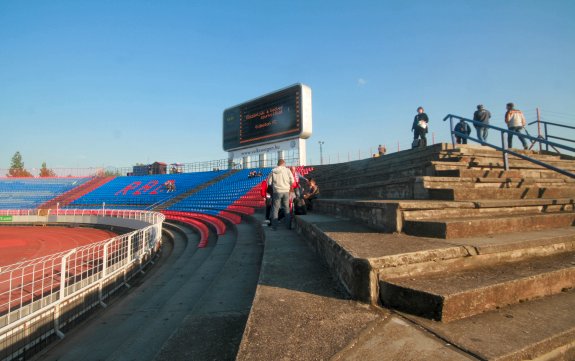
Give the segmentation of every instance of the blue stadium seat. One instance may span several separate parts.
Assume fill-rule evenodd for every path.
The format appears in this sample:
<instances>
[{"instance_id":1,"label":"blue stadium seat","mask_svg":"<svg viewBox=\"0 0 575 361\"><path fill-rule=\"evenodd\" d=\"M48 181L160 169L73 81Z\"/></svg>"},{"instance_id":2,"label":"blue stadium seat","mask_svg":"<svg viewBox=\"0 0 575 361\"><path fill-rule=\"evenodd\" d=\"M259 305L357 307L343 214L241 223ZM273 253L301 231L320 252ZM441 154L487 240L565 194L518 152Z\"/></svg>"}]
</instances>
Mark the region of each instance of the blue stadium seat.
<instances>
[{"instance_id":1,"label":"blue stadium seat","mask_svg":"<svg viewBox=\"0 0 575 361\"><path fill-rule=\"evenodd\" d=\"M271 168L255 169L255 172L261 172L263 176L249 178L248 176L254 169L242 170L180 201L168 208L168 210L175 211L179 211L198 212L208 214L217 215L220 211L228 209L229 206L233 204L255 187L265 180L271 171Z\"/></svg>"},{"instance_id":2,"label":"blue stadium seat","mask_svg":"<svg viewBox=\"0 0 575 361\"><path fill-rule=\"evenodd\" d=\"M88 181L91 178L0 178L0 209L31 209L36 208L42 204Z\"/></svg>"},{"instance_id":3,"label":"blue stadium seat","mask_svg":"<svg viewBox=\"0 0 575 361\"><path fill-rule=\"evenodd\" d=\"M104 202L106 208L116 208L147 209L157 204L159 204L188 191L221 175L228 171L212 171L208 172L203 172L175 174L136 176L126 176L118 177L69 204L67 208L100 208ZM164 185L166 181L174 181L176 191L168 192Z\"/></svg>"}]
</instances>

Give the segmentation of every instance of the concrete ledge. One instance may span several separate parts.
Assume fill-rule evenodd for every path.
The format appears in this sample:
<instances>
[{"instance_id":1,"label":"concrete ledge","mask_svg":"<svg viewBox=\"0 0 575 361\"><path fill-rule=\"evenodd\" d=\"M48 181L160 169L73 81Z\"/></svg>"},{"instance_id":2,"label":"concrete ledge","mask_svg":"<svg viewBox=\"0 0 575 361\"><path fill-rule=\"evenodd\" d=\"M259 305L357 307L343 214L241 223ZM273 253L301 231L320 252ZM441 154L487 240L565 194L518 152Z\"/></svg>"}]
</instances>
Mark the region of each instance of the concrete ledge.
<instances>
[{"instance_id":1,"label":"concrete ledge","mask_svg":"<svg viewBox=\"0 0 575 361\"><path fill-rule=\"evenodd\" d=\"M432 275L415 278L389 279L381 280L380 291L382 303L386 306L421 316L445 322L449 322L494 309L536 298L560 293L563 289L569 289L575 286L575 267L573 263L575 253L568 252L546 257L533 258L521 261L498 265L496 269L489 265L469 270L453 271L440 275Z\"/></svg>"},{"instance_id":2,"label":"concrete ledge","mask_svg":"<svg viewBox=\"0 0 575 361\"><path fill-rule=\"evenodd\" d=\"M433 239L407 236L400 234L392 234L380 233L368 227L347 220L321 215L312 214L296 217L296 224L299 233L303 235L307 242L328 266L332 274L342 285L352 298L368 303L379 304L378 279L378 273L385 269L396 269L408 265L464 257L470 255L466 247L450 244L444 241Z\"/></svg>"},{"instance_id":3,"label":"concrete ledge","mask_svg":"<svg viewBox=\"0 0 575 361\"><path fill-rule=\"evenodd\" d=\"M515 188L477 188L475 189L459 188L428 189L430 199L461 201L484 200L510 200L533 199L542 198L546 199L561 198L569 198L573 197L573 187L535 187Z\"/></svg>"},{"instance_id":4,"label":"concrete ledge","mask_svg":"<svg viewBox=\"0 0 575 361\"><path fill-rule=\"evenodd\" d=\"M448 323L435 322L415 316L405 315L410 319L442 338L475 355L482 360L512 361L527 360L547 360L560 361L575 360L575 313L570 311L575 303L575 291L571 290L556 295L518 304Z\"/></svg>"},{"instance_id":5,"label":"concrete ledge","mask_svg":"<svg viewBox=\"0 0 575 361\"><path fill-rule=\"evenodd\" d=\"M296 221L298 232L304 236L308 244L323 260L328 266L332 274L340 283L349 295L354 299L368 303L377 304L378 294L373 290L377 288L377 274L372 268L368 260L354 255L336 241L332 239L313 223L305 221L303 217L297 217ZM314 217L316 221L318 217Z\"/></svg>"},{"instance_id":6,"label":"concrete ledge","mask_svg":"<svg viewBox=\"0 0 575 361\"><path fill-rule=\"evenodd\" d=\"M489 215L477 217L457 218L451 218L412 220L408 220L404 221L403 231L407 234L426 237L434 237L446 239L462 238L476 236L486 236L507 233L511 230L532 231L568 227L573 226L575 221L575 213L569 212L564 213L545 213L533 214Z\"/></svg>"},{"instance_id":7,"label":"concrete ledge","mask_svg":"<svg viewBox=\"0 0 575 361\"><path fill-rule=\"evenodd\" d=\"M381 231L390 233L395 232L400 232L402 227L402 219L399 210L400 206L398 202L385 202L352 200L332 199L318 199L314 204L317 210L324 213L347 218L359 221Z\"/></svg>"}]
</instances>

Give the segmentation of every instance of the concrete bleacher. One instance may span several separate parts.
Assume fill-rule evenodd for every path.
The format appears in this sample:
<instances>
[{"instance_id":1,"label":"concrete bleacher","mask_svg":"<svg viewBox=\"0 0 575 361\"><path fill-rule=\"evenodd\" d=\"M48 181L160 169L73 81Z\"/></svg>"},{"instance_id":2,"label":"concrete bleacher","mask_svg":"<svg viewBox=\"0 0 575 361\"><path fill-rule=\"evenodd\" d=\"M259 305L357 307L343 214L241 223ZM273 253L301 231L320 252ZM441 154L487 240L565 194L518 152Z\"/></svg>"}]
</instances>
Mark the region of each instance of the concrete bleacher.
<instances>
[{"instance_id":1,"label":"concrete bleacher","mask_svg":"<svg viewBox=\"0 0 575 361\"><path fill-rule=\"evenodd\" d=\"M575 348L575 319L562 311L575 306L575 214L575 183L572 179L520 159L510 156L510 170L504 171L501 153L485 147L438 145L400 152L373 159L318 167L309 175L316 178L321 190L321 198L314 203L314 214L296 217L298 231L330 268L332 273L353 298L398 312L434 333L441 334L445 340L475 355L487 355L485 359L518 359L543 356L555 352L573 356ZM575 161L568 157L524 151L531 156L570 171L575 170ZM518 337L511 345L483 342L491 337L489 332ZM528 313L545 315L527 319ZM530 337L519 337L523 332L530 333ZM514 319L503 324L500 319Z\"/></svg>"},{"instance_id":2,"label":"concrete bleacher","mask_svg":"<svg viewBox=\"0 0 575 361\"><path fill-rule=\"evenodd\" d=\"M202 172L178 174L155 175L139 176L128 176L118 177L75 200L68 205L68 208L99 208L104 203L107 208L117 208L146 209L156 204L161 204L219 176L227 171L212 171L210 172ZM167 181L175 181L176 191L167 192L166 188L163 184Z\"/></svg>"},{"instance_id":3,"label":"concrete bleacher","mask_svg":"<svg viewBox=\"0 0 575 361\"><path fill-rule=\"evenodd\" d=\"M0 178L0 209L33 209L50 200L86 182L91 178Z\"/></svg>"}]
</instances>

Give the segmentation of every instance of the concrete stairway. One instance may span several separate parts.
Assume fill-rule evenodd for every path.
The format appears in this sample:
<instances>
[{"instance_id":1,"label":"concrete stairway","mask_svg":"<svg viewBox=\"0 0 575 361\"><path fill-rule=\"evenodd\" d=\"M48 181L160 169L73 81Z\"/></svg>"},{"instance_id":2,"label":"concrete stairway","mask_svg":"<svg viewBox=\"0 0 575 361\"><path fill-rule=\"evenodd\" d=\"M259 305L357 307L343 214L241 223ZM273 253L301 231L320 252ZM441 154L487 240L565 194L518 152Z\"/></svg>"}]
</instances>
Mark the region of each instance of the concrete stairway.
<instances>
[{"instance_id":1,"label":"concrete stairway","mask_svg":"<svg viewBox=\"0 0 575 361\"><path fill-rule=\"evenodd\" d=\"M524 309L537 299L537 304L563 302L560 307L574 307L573 298L560 296L575 287L575 180L510 156L510 171L503 170L501 154L488 148L469 146L454 147L443 144L422 149L400 152L384 157L337 165L317 167L313 174L320 186L322 196L313 208L324 215L300 216L297 221L298 229L329 265L335 275L354 298L406 313L418 317L456 324L470 318L480 320L500 310L512 309L521 303ZM538 350L534 345L523 345L538 357L556 349L575 350L575 324L568 323L561 331L563 335L571 335L562 343L548 343L549 347ZM540 155L527 151L531 156L564 169L575 170L575 160L550 154Z\"/></svg>"}]
</instances>

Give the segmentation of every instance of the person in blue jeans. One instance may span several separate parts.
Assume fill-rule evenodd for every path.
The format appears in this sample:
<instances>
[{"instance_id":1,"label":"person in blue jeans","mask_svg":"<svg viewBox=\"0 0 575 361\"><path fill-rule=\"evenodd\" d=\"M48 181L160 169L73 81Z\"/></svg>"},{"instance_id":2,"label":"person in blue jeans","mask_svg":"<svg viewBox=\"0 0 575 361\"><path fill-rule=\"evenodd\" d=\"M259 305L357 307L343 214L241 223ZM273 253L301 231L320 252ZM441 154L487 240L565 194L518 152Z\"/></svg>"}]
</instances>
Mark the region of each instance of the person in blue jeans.
<instances>
[{"instance_id":1,"label":"person in blue jeans","mask_svg":"<svg viewBox=\"0 0 575 361\"><path fill-rule=\"evenodd\" d=\"M505 121L508 127L508 129L514 132L521 133L524 129L526 125L526 121L523 113L519 110L514 109L514 104L509 102L506 106L507 110L505 117ZM528 144L526 140L523 136L519 134L518 136L525 150L529 149L528 148ZM513 135L512 133L508 133L508 148L512 148L512 139Z\"/></svg>"},{"instance_id":2,"label":"person in blue jeans","mask_svg":"<svg viewBox=\"0 0 575 361\"><path fill-rule=\"evenodd\" d=\"M277 231L278 217L280 208L283 208L285 216L285 220L288 228L290 227L290 207L289 205L290 193L295 181L291 171L285 165L285 160L280 159L276 168L273 169L268 178L268 186L271 186L273 190L272 200L271 221L272 229Z\"/></svg>"},{"instance_id":3,"label":"person in blue jeans","mask_svg":"<svg viewBox=\"0 0 575 361\"><path fill-rule=\"evenodd\" d=\"M486 125L488 125L491 117L491 113L481 105L477 105L477 111L474 112L473 121L480 122ZM474 124L477 132L477 137L481 142L485 142L487 140L488 132L488 128L480 125Z\"/></svg>"}]
</instances>

